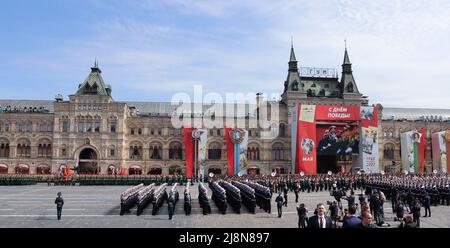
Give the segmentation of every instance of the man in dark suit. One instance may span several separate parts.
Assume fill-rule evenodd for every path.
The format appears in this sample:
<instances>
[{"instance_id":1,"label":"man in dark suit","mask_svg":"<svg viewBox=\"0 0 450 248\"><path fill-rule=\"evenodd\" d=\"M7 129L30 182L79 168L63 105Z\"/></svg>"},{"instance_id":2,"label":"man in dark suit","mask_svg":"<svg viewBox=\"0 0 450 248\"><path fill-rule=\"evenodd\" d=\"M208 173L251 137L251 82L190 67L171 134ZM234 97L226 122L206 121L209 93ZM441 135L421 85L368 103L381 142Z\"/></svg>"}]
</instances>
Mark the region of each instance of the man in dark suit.
<instances>
[{"instance_id":1,"label":"man in dark suit","mask_svg":"<svg viewBox=\"0 0 450 248\"><path fill-rule=\"evenodd\" d=\"M349 213L347 217L343 222L343 228L353 228L358 227L359 224L360 226L361 221L362 220L355 215L356 213L357 208L356 205L351 205L348 210L348 214Z\"/></svg>"},{"instance_id":2,"label":"man in dark suit","mask_svg":"<svg viewBox=\"0 0 450 248\"><path fill-rule=\"evenodd\" d=\"M332 222L331 218L325 215L325 205L321 203L320 202L317 206L317 214L309 218L308 223L308 228L332 228Z\"/></svg>"}]
</instances>

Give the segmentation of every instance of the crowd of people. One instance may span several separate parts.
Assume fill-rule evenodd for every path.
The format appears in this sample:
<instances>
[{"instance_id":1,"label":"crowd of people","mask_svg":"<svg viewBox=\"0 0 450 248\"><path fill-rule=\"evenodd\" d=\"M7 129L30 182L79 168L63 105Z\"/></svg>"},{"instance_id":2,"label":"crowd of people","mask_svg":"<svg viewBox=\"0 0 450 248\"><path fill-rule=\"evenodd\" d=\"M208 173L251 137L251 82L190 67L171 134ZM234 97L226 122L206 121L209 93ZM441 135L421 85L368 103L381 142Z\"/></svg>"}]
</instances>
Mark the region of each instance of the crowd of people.
<instances>
[{"instance_id":1,"label":"crowd of people","mask_svg":"<svg viewBox=\"0 0 450 248\"><path fill-rule=\"evenodd\" d=\"M431 206L444 205L450 205L450 191L449 187L450 179L447 175L425 174L365 174L361 173L353 174L331 174L309 176L293 175L269 176L237 176L221 177L220 180L230 180L251 181L270 189L270 195L279 194L275 199L278 211L278 217L282 218L282 209L288 205L288 192L295 192L295 202L299 203L299 192L309 193L321 191L329 191L334 200L318 204L312 216L308 218L308 211L303 202L297 208L299 220L298 224L299 228L314 227L329 227L328 221L331 227L340 227L344 228L355 227L367 228L392 226L385 219L384 205L389 199L392 204L392 210L395 215L394 221L398 222L400 227L420 227L421 209L424 208L425 212L424 217L431 217ZM322 215L322 209L329 207ZM343 201L348 203L343 207ZM357 190L361 192L356 195Z\"/></svg>"}]
</instances>

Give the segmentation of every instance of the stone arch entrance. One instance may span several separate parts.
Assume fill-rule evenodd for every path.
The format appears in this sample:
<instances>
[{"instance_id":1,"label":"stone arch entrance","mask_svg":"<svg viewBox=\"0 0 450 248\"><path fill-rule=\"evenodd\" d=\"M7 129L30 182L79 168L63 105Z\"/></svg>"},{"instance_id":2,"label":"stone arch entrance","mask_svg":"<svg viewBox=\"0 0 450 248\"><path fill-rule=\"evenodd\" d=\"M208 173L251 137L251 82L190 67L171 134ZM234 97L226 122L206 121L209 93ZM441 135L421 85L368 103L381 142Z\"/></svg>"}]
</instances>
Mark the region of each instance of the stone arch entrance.
<instances>
[{"instance_id":1,"label":"stone arch entrance","mask_svg":"<svg viewBox=\"0 0 450 248\"><path fill-rule=\"evenodd\" d=\"M251 167L247 169L247 174L250 175L254 175L252 176L256 175L259 175L260 173L260 169L256 167Z\"/></svg>"},{"instance_id":2,"label":"stone arch entrance","mask_svg":"<svg viewBox=\"0 0 450 248\"><path fill-rule=\"evenodd\" d=\"M92 148L89 147L87 148L82 149L78 157L78 161L79 161L77 169L78 174L96 174L100 173L100 168L98 164L98 155L96 151Z\"/></svg>"},{"instance_id":3,"label":"stone arch entrance","mask_svg":"<svg viewBox=\"0 0 450 248\"><path fill-rule=\"evenodd\" d=\"M160 167L154 167L150 168L150 169L147 174L152 175L162 175L162 168Z\"/></svg>"}]
</instances>

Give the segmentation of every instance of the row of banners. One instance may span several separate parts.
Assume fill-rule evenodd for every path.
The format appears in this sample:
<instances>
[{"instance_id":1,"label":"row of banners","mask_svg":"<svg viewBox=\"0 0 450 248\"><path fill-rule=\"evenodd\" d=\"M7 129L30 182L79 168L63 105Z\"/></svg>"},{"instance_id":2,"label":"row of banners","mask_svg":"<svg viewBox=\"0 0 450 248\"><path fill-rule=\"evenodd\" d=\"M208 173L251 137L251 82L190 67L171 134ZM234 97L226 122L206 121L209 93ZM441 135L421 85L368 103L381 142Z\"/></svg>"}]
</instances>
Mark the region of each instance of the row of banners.
<instances>
[{"instance_id":1,"label":"row of banners","mask_svg":"<svg viewBox=\"0 0 450 248\"><path fill-rule=\"evenodd\" d=\"M322 105L304 105L300 104L292 109L292 127L291 145L292 159L292 170L297 174L302 172L308 175L313 175L317 174L317 156L346 156L357 157L357 159L352 161L354 167L359 167L370 173L379 173L378 145L378 109L374 107L346 106Z\"/></svg>"},{"instance_id":2,"label":"row of banners","mask_svg":"<svg viewBox=\"0 0 450 248\"><path fill-rule=\"evenodd\" d=\"M317 175L317 156L351 157L350 161L352 167L358 167L368 173L380 173L379 163L378 122L378 111L377 107L358 106L312 105L305 105L299 104L292 109L291 144L292 172L298 174L302 172L307 175ZM241 129L225 128L227 155L227 175L242 175L247 173L247 159L248 131ZM186 175L191 178L194 174L194 167L198 168L196 175L204 176L207 145L207 129L184 128L184 137L186 152ZM425 171L425 130L421 129L401 134L401 147L402 169L413 173ZM446 151L450 149L450 131L437 133L432 135L433 149L433 162L435 168L439 168L444 172L450 171L450 158ZM196 160L198 166L193 166Z\"/></svg>"},{"instance_id":3,"label":"row of banners","mask_svg":"<svg viewBox=\"0 0 450 248\"><path fill-rule=\"evenodd\" d=\"M186 155L185 154L186 162L186 173L187 177L191 177L196 174L197 175L203 177L205 176L204 172L207 150L207 130L205 129L184 128L184 139ZM242 175L247 174L247 157L248 135L248 130L227 128L225 130L226 137L227 157L227 175ZM197 173L193 172L197 169ZM198 167L194 164L197 163Z\"/></svg>"}]
</instances>

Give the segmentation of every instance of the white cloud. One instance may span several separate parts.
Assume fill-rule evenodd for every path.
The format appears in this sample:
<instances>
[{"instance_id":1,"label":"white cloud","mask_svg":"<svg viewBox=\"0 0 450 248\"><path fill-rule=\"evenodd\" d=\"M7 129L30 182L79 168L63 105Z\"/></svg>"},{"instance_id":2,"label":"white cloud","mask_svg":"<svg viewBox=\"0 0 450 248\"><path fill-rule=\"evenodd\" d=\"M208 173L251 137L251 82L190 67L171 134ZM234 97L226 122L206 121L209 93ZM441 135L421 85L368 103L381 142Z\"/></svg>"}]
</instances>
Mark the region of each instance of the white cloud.
<instances>
[{"instance_id":1,"label":"white cloud","mask_svg":"<svg viewBox=\"0 0 450 248\"><path fill-rule=\"evenodd\" d=\"M105 76L114 88L125 88L148 92L153 94L191 90L194 84L203 83L205 90L224 92L239 89L245 91L281 92L287 71L290 38L293 34L297 58L302 66L318 66L339 68L343 58L343 40L347 39L358 88L374 102L379 102L386 106L450 108L450 102L444 93L449 91L450 59L447 55L450 51L450 2L441 0L417 1L398 0L388 1L336 0L314 1L255 1L205 1L183 0L144 1L137 4L127 4L100 0L95 2L110 9L143 9L151 14L169 9L174 16L165 21L157 21L131 15L125 15L99 20L91 25L91 32L97 34L89 39L82 37L66 42L50 51L35 54L17 60L39 70L50 68L56 72L89 66L95 56L100 60ZM81 81L85 75L80 75L72 81Z\"/></svg>"}]
</instances>

